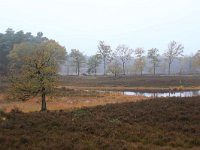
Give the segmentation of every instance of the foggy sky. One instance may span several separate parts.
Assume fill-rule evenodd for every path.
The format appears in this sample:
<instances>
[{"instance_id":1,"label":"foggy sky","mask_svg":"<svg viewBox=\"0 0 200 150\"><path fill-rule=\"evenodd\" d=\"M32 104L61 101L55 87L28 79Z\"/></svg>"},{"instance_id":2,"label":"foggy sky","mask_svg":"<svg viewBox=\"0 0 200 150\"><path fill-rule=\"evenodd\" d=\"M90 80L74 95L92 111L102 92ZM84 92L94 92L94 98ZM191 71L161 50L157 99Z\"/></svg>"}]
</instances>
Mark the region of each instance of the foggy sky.
<instances>
[{"instance_id":1,"label":"foggy sky","mask_svg":"<svg viewBox=\"0 0 200 150\"><path fill-rule=\"evenodd\" d=\"M26 32L31 32L35 35L38 31L42 31L46 37L54 39L66 47L68 51L72 48L77 48L89 55L94 54L97 50L97 45L99 40L103 40L107 43L111 45L113 49L119 44L125 44L132 48L141 47L145 49L156 47L162 52L167 49L167 45L172 39L183 44L185 48L185 54L195 53L200 47L200 0L0 0L0 32L4 32L8 27L12 28L16 31L23 30Z\"/></svg>"}]
</instances>

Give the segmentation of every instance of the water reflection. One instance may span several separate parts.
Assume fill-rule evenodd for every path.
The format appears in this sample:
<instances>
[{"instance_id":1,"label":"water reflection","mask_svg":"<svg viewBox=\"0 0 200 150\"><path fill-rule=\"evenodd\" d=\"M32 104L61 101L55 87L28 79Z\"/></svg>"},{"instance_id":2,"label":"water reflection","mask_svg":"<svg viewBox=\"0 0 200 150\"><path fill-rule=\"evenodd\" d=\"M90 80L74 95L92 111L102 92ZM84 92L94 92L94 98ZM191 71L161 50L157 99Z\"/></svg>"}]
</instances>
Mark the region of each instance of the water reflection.
<instances>
[{"instance_id":1,"label":"water reflection","mask_svg":"<svg viewBox=\"0 0 200 150\"><path fill-rule=\"evenodd\" d=\"M125 95L134 96L138 96L153 97L189 97L200 96L200 90L198 91L188 91L174 92L158 93L159 92L154 93L142 92L135 92L127 91L121 92Z\"/></svg>"}]
</instances>

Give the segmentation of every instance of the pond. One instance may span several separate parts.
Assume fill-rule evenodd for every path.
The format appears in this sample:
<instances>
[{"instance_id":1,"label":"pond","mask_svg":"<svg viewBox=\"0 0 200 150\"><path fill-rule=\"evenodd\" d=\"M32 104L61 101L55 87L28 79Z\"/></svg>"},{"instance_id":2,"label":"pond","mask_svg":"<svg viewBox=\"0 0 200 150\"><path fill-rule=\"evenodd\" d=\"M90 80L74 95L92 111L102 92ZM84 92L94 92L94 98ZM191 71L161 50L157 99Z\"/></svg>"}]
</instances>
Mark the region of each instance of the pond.
<instances>
[{"instance_id":1,"label":"pond","mask_svg":"<svg viewBox=\"0 0 200 150\"><path fill-rule=\"evenodd\" d=\"M189 97L200 96L200 90L198 91L189 91L173 92L169 92L161 93L157 92L153 93L143 92L137 92L127 91L121 92L122 94L132 96L138 96L153 97Z\"/></svg>"}]
</instances>

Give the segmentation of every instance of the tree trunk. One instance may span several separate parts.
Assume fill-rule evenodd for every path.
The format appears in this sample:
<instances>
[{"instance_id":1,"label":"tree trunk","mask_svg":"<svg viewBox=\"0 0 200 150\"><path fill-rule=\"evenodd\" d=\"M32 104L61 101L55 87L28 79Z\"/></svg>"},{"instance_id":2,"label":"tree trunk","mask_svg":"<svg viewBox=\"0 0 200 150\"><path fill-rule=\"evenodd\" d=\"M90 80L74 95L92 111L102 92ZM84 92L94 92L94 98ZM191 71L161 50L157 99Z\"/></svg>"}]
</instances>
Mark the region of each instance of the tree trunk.
<instances>
[{"instance_id":1,"label":"tree trunk","mask_svg":"<svg viewBox=\"0 0 200 150\"><path fill-rule=\"evenodd\" d=\"M154 75L155 77L156 66L154 63Z\"/></svg>"},{"instance_id":2,"label":"tree trunk","mask_svg":"<svg viewBox=\"0 0 200 150\"><path fill-rule=\"evenodd\" d=\"M46 105L46 98L45 100L46 95L44 91L42 94L42 100L41 111L46 111L47 110Z\"/></svg>"},{"instance_id":3,"label":"tree trunk","mask_svg":"<svg viewBox=\"0 0 200 150\"><path fill-rule=\"evenodd\" d=\"M76 65L76 75L78 75L78 67Z\"/></svg>"},{"instance_id":4,"label":"tree trunk","mask_svg":"<svg viewBox=\"0 0 200 150\"><path fill-rule=\"evenodd\" d=\"M171 73L171 63L169 63L168 70L168 75L172 74Z\"/></svg>"},{"instance_id":5,"label":"tree trunk","mask_svg":"<svg viewBox=\"0 0 200 150\"><path fill-rule=\"evenodd\" d=\"M104 77L106 74L106 59L104 57Z\"/></svg>"},{"instance_id":6,"label":"tree trunk","mask_svg":"<svg viewBox=\"0 0 200 150\"><path fill-rule=\"evenodd\" d=\"M95 75L96 77L97 70L97 66L95 64Z\"/></svg>"},{"instance_id":7,"label":"tree trunk","mask_svg":"<svg viewBox=\"0 0 200 150\"><path fill-rule=\"evenodd\" d=\"M125 75L125 63L123 61L123 75Z\"/></svg>"},{"instance_id":8,"label":"tree trunk","mask_svg":"<svg viewBox=\"0 0 200 150\"><path fill-rule=\"evenodd\" d=\"M77 66L78 72L78 77L80 74L80 66L78 62Z\"/></svg>"}]
</instances>

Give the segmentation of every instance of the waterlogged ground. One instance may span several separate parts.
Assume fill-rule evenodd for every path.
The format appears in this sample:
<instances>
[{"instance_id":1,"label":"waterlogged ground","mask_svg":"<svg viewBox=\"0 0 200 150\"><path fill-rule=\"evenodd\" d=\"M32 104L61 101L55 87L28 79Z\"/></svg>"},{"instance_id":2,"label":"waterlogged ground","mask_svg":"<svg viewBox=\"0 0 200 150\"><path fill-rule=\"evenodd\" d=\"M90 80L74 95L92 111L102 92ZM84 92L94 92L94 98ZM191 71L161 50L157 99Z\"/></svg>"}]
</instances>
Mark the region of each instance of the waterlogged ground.
<instances>
[{"instance_id":1,"label":"waterlogged ground","mask_svg":"<svg viewBox=\"0 0 200 150\"><path fill-rule=\"evenodd\" d=\"M116 77L108 76L102 77L104 76L64 76L66 77L61 77L60 84L57 88L56 92L51 95L47 97L47 105L49 110L67 109L82 108L80 107L91 106L104 105L110 103L117 103L135 101L141 100L153 97L190 97L199 95L200 85L200 76L122 76ZM17 101L13 101L9 100L6 96L6 88L5 88L7 84L5 80L1 80L3 84L0 85L0 110L9 111L14 108L18 108L23 111L27 112L38 111L40 110L40 97L31 98L30 100L25 102Z\"/></svg>"},{"instance_id":2,"label":"waterlogged ground","mask_svg":"<svg viewBox=\"0 0 200 150\"><path fill-rule=\"evenodd\" d=\"M77 90L69 90L64 88L57 91L60 91L56 94L52 96L48 96L46 102L47 100L47 104L48 110L58 110L62 109L65 110L69 110L84 107L90 107L100 105L104 105L112 103L132 102L147 99L147 97L141 96L130 96L115 92L116 93L105 92L101 93L93 91ZM29 112L40 111L41 107L41 98L39 97L35 97L30 99L26 101L9 100L7 96L2 94L0 96L0 110L7 112L10 112L12 109L17 108L22 111L25 112Z\"/></svg>"},{"instance_id":3,"label":"waterlogged ground","mask_svg":"<svg viewBox=\"0 0 200 150\"><path fill-rule=\"evenodd\" d=\"M182 91L176 92L178 91L174 92L165 92L161 93L157 92L151 93L145 92L141 92L125 91L121 92L122 94L132 96L140 96L151 97L155 98L164 97L191 97L200 96L200 90L196 90L198 91Z\"/></svg>"},{"instance_id":4,"label":"waterlogged ground","mask_svg":"<svg viewBox=\"0 0 200 150\"><path fill-rule=\"evenodd\" d=\"M12 150L16 149L25 150L40 150L44 149L53 150L57 149L62 150L103 150L101 149L108 150L200 150L200 101L199 97L194 97L192 98L165 98L117 104L112 104L90 108L85 108L72 111L61 111L24 113L20 112L16 109L9 113L8 114L0 113L0 149Z\"/></svg>"}]
</instances>

